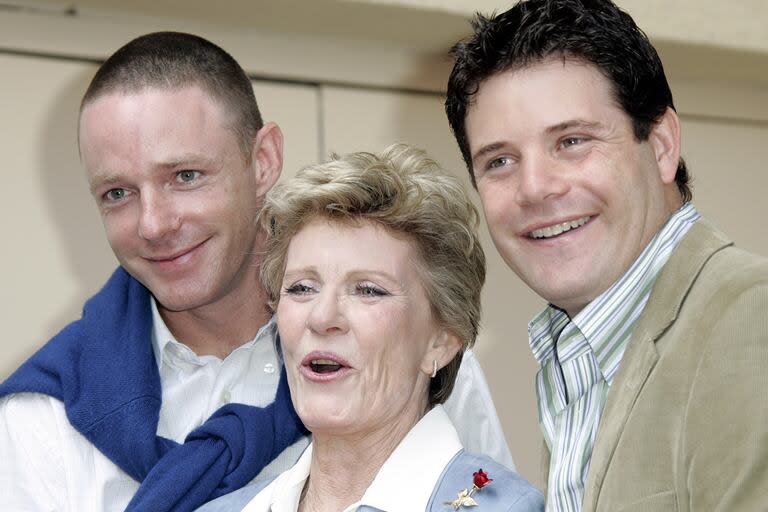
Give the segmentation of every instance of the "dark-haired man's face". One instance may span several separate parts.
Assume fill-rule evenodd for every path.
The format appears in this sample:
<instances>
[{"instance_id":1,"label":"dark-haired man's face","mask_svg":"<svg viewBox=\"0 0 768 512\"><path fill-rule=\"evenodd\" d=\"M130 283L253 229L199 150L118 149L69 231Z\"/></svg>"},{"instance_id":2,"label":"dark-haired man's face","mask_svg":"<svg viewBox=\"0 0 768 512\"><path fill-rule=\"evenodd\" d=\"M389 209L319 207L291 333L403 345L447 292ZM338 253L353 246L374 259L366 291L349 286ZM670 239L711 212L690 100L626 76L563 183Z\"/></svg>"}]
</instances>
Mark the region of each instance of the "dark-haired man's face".
<instances>
[{"instance_id":1,"label":"dark-haired man's face","mask_svg":"<svg viewBox=\"0 0 768 512\"><path fill-rule=\"evenodd\" d=\"M625 272L675 208L671 201L670 187L674 188L674 168L670 174L669 165L658 165L667 157L665 139L657 137L655 129L648 141L639 142L635 139L630 119L614 102L608 80L594 66L554 58L519 70L500 73L482 83L467 116L466 127L477 185L493 241L508 265L540 296L574 315L606 289Z\"/></svg>"},{"instance_id":2,"label":"dark-haired man's face","mask_svg":"<svg viewBox=\"0 0 768 512\"><path fill-rule=\"evenodd\" d=\"M247 162L236 134L229 128L223 110L197 86L173 90L146 89L132 94L109 93L88 104L82 112L80 132L81 152L93 195L100 210L109 242L120 263L152 292L162 306L173 311L194 310L237 294L248 295L257 281L258 266L254 262L258 239L255 218L261 197L271 185L261 179L258 159Z\"/></svg>"}]
</instances>

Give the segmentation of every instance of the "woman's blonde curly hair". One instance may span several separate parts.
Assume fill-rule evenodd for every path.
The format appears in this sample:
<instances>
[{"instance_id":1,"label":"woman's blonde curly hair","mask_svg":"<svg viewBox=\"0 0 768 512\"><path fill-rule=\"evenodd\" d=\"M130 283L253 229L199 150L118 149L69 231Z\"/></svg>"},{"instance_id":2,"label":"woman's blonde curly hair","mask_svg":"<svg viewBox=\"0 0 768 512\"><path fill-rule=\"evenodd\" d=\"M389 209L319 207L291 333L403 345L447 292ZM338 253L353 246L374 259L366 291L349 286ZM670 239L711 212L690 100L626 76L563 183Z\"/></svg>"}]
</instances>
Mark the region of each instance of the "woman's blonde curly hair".
<instances>
[{"instance_id":1,"label":"woman's blonde curly hair","mask_svg":"<svg viewBox=\"0 0 768 512\"><path fill-rule=\"evenodd\" d=\"M481 308L481 291L485 278L485 256L477 234L479 215L460 181L447 173L423 151L404 144L394 144L379 154L360 152L340 156L334 155L325 163L307 166L288 182L277 186L268 194L259 220L267 232L266 250L261 267L261 279L267 291L270 304L275 309L279 300L288 247L292 238L307 224L319 218L344 222L371 221L383 226L395 236L403 236L412 241L418 258L416 264L436 319L442 327L458 336L465 349L474 344L479 328ZM449 364L442 368L431 382L429 393L429 405L443 403L452 391L462 358L463 349Z\"/></svg>"}]
</instances>

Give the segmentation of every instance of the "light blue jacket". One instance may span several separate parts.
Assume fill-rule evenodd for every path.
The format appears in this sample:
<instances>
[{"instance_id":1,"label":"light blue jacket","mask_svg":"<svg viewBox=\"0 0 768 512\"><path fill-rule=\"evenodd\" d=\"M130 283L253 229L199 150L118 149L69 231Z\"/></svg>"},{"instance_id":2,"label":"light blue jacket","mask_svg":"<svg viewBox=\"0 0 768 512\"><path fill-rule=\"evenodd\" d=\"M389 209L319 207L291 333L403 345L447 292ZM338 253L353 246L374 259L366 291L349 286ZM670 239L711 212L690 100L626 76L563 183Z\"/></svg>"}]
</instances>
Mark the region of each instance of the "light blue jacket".
<instances>
[{"instance_id":1,"label":"light blue jacket","mask_svg":"<svg viewBox=\"0 0 768 512\"><path fill-rule=\"evenodd\" d=\"M459 491L472 486L472 474L482 468L494 481L472 496L479 506L470 509L461 507L461 510L484 512L544 512L544 498L540 492L516 473L486 457L461 450L450 461L437 481L425 512L452 512L452 507L445 503L455 500ZM213 501L200 508L198 512L226 512L240 511L261 491L272 481L262 481L248 486ZM408 504L404 504L402 509L384 511L364 505L358 508L358 512L417 512L406 509Z\"/></svg>"}]
</instances>

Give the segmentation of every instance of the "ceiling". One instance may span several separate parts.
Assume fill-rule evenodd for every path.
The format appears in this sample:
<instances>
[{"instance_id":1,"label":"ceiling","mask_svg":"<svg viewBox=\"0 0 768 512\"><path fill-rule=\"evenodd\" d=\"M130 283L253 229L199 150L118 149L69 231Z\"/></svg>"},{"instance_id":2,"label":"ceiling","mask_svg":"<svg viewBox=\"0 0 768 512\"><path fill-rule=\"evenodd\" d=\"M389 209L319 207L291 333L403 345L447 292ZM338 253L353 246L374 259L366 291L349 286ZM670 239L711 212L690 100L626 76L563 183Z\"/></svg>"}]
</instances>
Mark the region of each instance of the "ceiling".
<instances>
[{"instance_id":1,"label":"ceiling","mask_svg":"<svg viewBox=\"0 0 768 512\"><path fill-rule=\"evenodd\" d=\"M105 16L114 19L122 16L182 19L241 30L256 29L291 34L330 36L339 40L388 42L424 54L444 55L450 46L470 31L469 20L475 10L486 13L505 8L510 2L499 0L216 0L0 0L0 10L21 10L56 16ZM633 15L638 23L654 41L670 74L685 77L711 76L713 67L724 78L768 84L768 0L739 0L733 3L716 0L617 0L622 7Z\"/></svg>"}]
</instances>

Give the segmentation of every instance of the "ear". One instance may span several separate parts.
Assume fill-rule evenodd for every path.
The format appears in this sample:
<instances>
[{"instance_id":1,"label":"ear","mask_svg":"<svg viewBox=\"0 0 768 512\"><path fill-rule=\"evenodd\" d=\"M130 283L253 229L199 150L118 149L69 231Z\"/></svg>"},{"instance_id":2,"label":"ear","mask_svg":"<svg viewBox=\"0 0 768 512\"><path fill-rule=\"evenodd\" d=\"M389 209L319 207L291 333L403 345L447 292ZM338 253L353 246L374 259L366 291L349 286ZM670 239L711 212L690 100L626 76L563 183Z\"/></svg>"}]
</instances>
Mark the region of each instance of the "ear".
<instances>
[{"instance_id":1,"label":"ear","mask_svg":"<svg viewBox=\"0 0 768 512\"><path fill-rule=\"evenodd\" d=\"M421 370L428 375L432 375L434 362L436 361L438 370L447 365L456 355L462 347L462 343L458 336L445 330L441 330L431 341L425 353L420 366Z\"/></svg>"},{"instance_id":2,"label":"ear","mask_svg":"<svg viewBox=\"0 0 768 512\"><path fill-rule=\"evenodd\" d=\"M680 148L681 144L680 135L680 123L678 115L671 107L667 107L665 112L654 125L649 136L649 141L654 152L655 157L659 170L662 182L667 185L674 183L680 157Z\"/></svg>"},{"instance_id":3,"label":"ear","mask_svg":"<svg viewBox=\"0 0 768 512\"><path fill-rule=\"evenodd\" d=\"M258 186L257 191L259 197L263 196L275 185L281 174L283 163L283 135L278 125L272 122L265 124L257 133L252 146L251 163L252 168L255 174Z\"/></svg>"}]
</instances>

